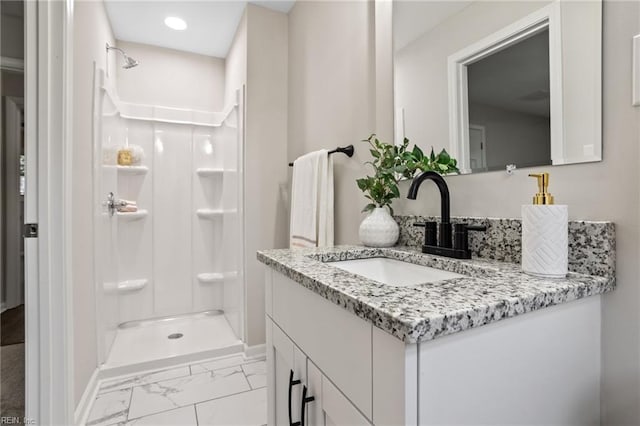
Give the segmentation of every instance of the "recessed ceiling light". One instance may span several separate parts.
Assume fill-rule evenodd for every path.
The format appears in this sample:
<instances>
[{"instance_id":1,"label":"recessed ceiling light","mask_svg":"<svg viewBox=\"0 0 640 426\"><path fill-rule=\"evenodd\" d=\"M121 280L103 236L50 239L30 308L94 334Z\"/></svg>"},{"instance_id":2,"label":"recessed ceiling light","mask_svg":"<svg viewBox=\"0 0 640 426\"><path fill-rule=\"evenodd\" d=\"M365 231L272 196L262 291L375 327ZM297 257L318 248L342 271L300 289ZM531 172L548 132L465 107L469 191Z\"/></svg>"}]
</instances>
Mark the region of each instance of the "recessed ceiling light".
<instances>
[{"instance_id":1,"label":"recessed ceiling light","mask_svg":"<svg viewBox=\"0 0 640 426\"><path fill-rule=\"evenodd\" d=\"M186 22L182 19L178 17L175 17L171 16L166 18L165 18L164 22L169 28L180 31L184 30L188 27L187 26Z\"/></svg>"}]
</instances>

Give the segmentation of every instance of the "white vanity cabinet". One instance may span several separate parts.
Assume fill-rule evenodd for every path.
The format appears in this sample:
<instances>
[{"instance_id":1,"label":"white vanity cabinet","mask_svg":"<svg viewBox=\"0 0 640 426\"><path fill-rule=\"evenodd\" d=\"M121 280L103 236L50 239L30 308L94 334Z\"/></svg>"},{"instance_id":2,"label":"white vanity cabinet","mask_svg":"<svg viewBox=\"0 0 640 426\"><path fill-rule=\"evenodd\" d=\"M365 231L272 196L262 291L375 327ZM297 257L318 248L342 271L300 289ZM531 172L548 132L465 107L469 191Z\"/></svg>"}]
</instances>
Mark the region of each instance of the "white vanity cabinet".
<instances>
[{"instance_id":1,"label":"white vanity cabinet","mask_svg":"<svg viewBox=\"0 0 640 426\"><path fill-rule=\"evenodd\" d=\"M306 404L307 425L361 425L372 424L375 418L404 422L404 414L393 411L403 411L404 397L404 376L403 369L406 345L381 330L374 329L370 323L312 292L270 268L266 268L266 307L269 425L289 425L289 380L292 369L294 382L291 386L292 423L300 421L303 388L307 386L307 396L313 396L315 400ZM414 356L412 369L410 374L412 383L417 385L417 361ZM414 418L417 414L414 401L411 411ZM373 392L377 381L380 393ZM385 420L382 424L395 424ZM373 362L378 363L378 368L374 368ZM378 348L374 357L374 347ZM376 414L372 408L376 404Z\"/></svg>"},{"instance_id":2,"label":"white vanity cabinet","mask_svg":"<svg viewBox=\"0 0 640 426\"><path fill-rule=\"evenodd\" d=\"M328 300L267 266L265 277L268 390L268 422L269 426L298 425L379 425L534 424L599 425L600 375L600 296L588 297L420 343L405 343L337 304ZM303 404L303 392L306 387L306 397L314 400ZM305 409L305 421L301 423L302 405Z\"/></svg>"},{"instance_id":3,"label":"white vanity cabinet","mask_svg":"<svg viewBox=\"0 0 640 426\"><path fill-rule=\"evenodd\" d=\"M364 426L370 423L303 352L295 345L275 323L268 318L267 323L268 342L269 388L269 425L287 425L294 424L314 426L343 425ZM304 413L305 421L301 422Z\"/></svg>"}]
</instances>

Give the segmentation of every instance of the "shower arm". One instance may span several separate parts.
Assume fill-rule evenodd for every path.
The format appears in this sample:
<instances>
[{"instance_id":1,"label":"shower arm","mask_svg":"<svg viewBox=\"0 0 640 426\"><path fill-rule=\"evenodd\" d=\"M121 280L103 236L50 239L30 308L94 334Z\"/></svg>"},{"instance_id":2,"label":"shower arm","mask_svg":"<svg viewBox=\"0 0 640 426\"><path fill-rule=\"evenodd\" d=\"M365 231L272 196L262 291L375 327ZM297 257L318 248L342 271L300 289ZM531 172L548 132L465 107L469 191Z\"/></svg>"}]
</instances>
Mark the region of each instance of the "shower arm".
<instances>
[{"instance_id":1,"label":"shower arm","mask_svg":"<svg viewBox=\"0 0 640 426\"><path fill-rule=\"evenodd\" d=\"M116 50L118 51L126 57L128 56L122 49L115 46L110 46L107 42L106 44L106 49L107 53L109 50Z\"/></svg>"}]
</instances>

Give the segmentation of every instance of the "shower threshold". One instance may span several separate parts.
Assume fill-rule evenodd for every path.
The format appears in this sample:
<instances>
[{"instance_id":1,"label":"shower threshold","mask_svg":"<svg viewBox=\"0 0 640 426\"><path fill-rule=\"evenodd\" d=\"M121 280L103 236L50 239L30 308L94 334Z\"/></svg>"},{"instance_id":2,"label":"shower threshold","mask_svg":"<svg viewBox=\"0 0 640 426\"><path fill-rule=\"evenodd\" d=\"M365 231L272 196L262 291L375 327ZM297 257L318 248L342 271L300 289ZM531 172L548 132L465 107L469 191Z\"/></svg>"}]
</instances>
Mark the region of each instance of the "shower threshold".
<instances>
[{"instance_id":1,"label":"shower threshold","mask_svg":"<svg viewBox=\"0 0 640 426\"><path fill-rule=\"evenodd\" d=\"M244 348L243 342L235 335L223 312L218 310L146 320L124 322L119 325L108 358L101 368L106 375L117 375L137 372L148 369L159 368L242 352Z\"/></svg>"},{"instance_id":2,"label":"shower threshold","mask_svg":"<svg viewBox=\"0 0 640 426\"><path fill-rule=\"evenodd\" d=\"M126 329L136 327L147 326L152 325L156 325L160 323L168 323L174 321L178 321L185 318L192 318L192 319L208 317L213 316L223 315L225 313L221 310L210 310L194 313L169 316L161 317L150 319L135 320L124 322L118 325L118 329Z\"/></svg>"}]
</instances>

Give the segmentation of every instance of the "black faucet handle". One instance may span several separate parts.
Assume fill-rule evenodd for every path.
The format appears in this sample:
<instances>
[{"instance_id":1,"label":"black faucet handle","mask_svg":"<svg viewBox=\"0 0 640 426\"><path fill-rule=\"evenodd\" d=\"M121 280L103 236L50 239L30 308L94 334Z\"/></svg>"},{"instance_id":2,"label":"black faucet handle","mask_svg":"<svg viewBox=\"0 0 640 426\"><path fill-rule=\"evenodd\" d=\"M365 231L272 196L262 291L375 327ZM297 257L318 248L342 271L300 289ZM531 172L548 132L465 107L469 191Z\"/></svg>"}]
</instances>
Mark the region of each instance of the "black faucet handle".
<instances>
[{"instance_id":1,"label":"black faucet handle","mask_svg":"<svg viewBox=\"0 0 640 426\"><path fill-rule=\"evenodd\" d=\"M470 225L464 223L460 224L454 224L454 249L467 251L469 250L468 243L468 231L486 231L487 227L480 225Z\"/></svg>"},{"instance_id":2,"label":"black faucet handle","mask_svg":"<svg viewBox=\"0 0 640 426\"><path fill-rule=\"evenodd\" d=\"M437 245L437 222L429 221L425 222L417 222L412 225L418 227L425 227L425 233L424 244L427 245L433 245L433 246Z\"/></svg>"}]
</instances>

